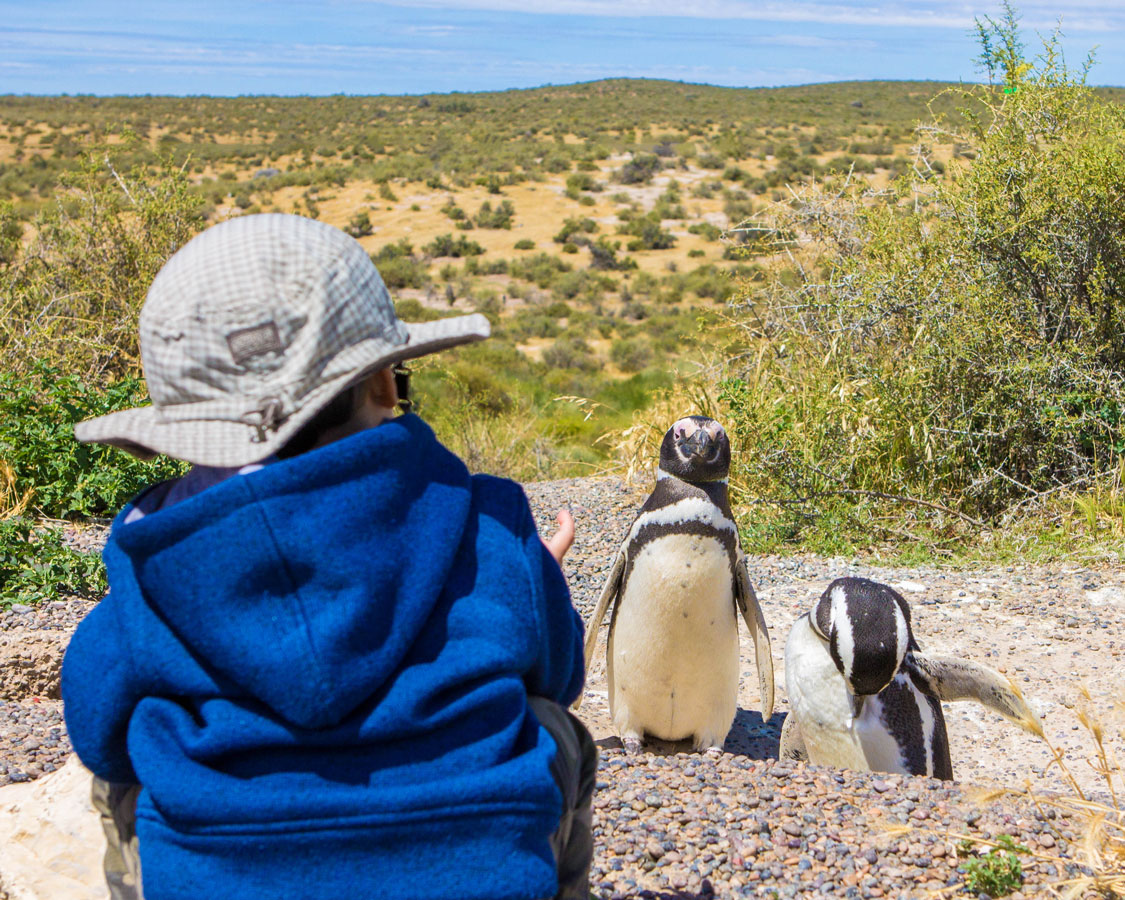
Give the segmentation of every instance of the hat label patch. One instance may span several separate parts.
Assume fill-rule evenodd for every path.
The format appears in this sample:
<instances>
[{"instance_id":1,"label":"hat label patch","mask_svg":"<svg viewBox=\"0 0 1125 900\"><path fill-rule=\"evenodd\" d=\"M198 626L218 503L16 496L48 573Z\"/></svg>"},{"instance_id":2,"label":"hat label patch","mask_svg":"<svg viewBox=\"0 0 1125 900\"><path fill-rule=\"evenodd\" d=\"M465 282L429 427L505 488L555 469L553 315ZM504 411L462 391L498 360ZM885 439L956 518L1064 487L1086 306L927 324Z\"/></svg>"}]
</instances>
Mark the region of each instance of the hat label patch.
<instances>
[{"instance_id":1,"label":"hat label patch","mask_svg":"<svg viewBox=\"0 0 1125 900\"><path fill-rule=\"evenodd\" d=\"M253 357L270 352L284 352L277 325L272 321L261 324L236 330L227 334L226 339L234 362L240 366Z\"/></svg>"}]
</instances>

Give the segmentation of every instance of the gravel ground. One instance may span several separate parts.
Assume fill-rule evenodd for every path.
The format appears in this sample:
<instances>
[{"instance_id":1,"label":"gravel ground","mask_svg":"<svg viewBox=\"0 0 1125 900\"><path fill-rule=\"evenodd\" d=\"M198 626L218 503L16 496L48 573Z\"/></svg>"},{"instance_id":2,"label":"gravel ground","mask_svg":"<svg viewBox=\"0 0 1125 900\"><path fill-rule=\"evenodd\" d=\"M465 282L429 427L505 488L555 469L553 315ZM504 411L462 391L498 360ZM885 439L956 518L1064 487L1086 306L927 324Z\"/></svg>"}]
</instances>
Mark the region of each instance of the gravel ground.
<instances>
[{"instance_id":1,"label":"gravel ground","mask_svg":"<svg viewBox=\"0 0 1125 900\"><path fill-rule=\"evenodd\" d=\"M740 709L722 755L715 759L691 753L682 745L655 744L633 759L622 754L609 723L603 665L595 663L580 714L603 748L595 804L596 845L591 887L601 897L811 896L898 897L964 893L965 862L954 854L962 835L985 839L1008 833L1035 853L1024 857L1024 896L1043 895L1056 880L1079 876L1078 847L1084 824L1061 806L925 779L837 771L776 761L780 726L786 710L782 653L789 626L835 576L857 573L895 584L913 605L916 635L926 651L965 655L1008 672L1043 716L1047 733L1070 757L1080 784L1096 793L1105 788L1085 762L1093 752L1073 710L1083 681L1092 695L1092 709L1105 712L1125 694L1120 656L1125 649L1125 569L1003 567L958 571L935 568L888 569L842 559L765 557L751 560L751 573L770 627L778 686L778 709L771 721L761 722L749 636L743 634ZM536 483L526 487L543 534L552 532L555 511L566 505L577 518L577 538L565 566L575 605L588 618L616 550L646 492L610 477ZM1014 788L1033 782L1037 790L1069 792L1044 745L973 703L945 705L958 782ZM0 784L34 778L61 765L69 751L57 696L26 696L10 676L0 692ZM91 604L76 600L0 614L0 636L20 645L39 641L54 656ZM70 536L84 550L98 547L105 529L92 526ZM1120 752L1119 719L1107 731Z\"/></svg>"}]
</instances>

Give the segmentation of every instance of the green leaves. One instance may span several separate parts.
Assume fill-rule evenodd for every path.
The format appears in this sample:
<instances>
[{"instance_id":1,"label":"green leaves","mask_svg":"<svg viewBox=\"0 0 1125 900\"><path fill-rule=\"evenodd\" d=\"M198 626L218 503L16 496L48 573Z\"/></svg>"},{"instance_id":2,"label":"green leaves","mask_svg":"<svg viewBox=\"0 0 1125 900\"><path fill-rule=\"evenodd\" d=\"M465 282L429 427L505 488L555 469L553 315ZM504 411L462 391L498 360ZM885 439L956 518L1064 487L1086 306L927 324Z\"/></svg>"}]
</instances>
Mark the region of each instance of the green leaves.
<instances>
[{"instance_id":1,"label":"green leaves","mask_svg":"<svg viewBox=\"0 0 1125 900\"><path fill-rule=\"evenodd\" d=\"M1010 835L999 835L996 840L997 846L990 849L986 855L967 861L964 866L966 889L978 895L982 893L994 898L1006 896L1019 889L1023 883L1022 865L1016 853L1030 853L1028 848L1017 844ZM971 842L963 841L959 849L960 855L966 855L970 848L964 845Z\"/></svg>"},{"instance_id":2,"label":"green leaves","mask_svg":"<svg viewBox=\"0 0 1125 900\"><path fill-rule=\"evenodd\" d=\"M93 599L101 596L107 587L104 567L99 554L78 552L64 544L61 528L53 527L35 528L29 520L21 517L0 519L0 605L7 607L14 603L30 604L58 599L64 594L78 594Z\"/></svg>"},{"instance_id":3,"label":"green leaves","mask_svg":"<svg viewBox=\"0 0 1125 900\"><path fill-rule=\"evenodd\" d=\"M0 457L13 466L16 494L32 489L31 507L40 514L55 519L83 516L110 516L144 486L183 473L185 464L163 458L147 463L108 446L79 444L73 434L73 426L83 419L144 404L147 398L143 384L138 378L127 378L103 387L91 385L75 375L66 375L41 362L26 374L0 373Z\"/></svg>"}]
</instances>

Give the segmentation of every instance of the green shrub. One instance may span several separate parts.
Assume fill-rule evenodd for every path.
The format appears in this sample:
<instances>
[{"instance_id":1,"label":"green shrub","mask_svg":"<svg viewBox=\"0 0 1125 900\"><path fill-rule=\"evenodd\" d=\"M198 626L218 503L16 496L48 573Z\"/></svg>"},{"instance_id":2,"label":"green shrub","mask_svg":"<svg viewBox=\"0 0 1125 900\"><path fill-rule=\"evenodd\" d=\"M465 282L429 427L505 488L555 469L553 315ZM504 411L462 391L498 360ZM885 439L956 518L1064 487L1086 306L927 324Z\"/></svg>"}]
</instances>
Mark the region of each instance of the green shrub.
<instances>
[{"instance_id":1,"label":"green shrub","mask_svg":"<svg viewBox=\"0 0 1125 900\"><path fill-rule=\"evenodd\" d=\"M638 154L625 164L618 172L616 177L619 182L625 184L647 184L662 167L659 157L651 154Z\"/></svg>"},{"instance_id":2,"label":"green shrub","mask_svg":"<svg viewBox=\"0 0 1125 900\"><path fill-rule=\"evenodd\" d=\"M582 371L595 371L599 366L597 359L590 348L583 340L574 338L562 338L543 351L543 362L553 369L574 369Z\"/></svg>"},{"instance_id":3,"label":"green shrub","mask_svg":"<svg viewBox=\"0 0 1125 900\"><path fill-rule=\"evenodd\" d=\"M28 519L21 517L0 518L0 607L6 608L15 602L27 605L61 599L64 595L75 594L91 599L101 598L107 587L104 566L99 554L78 552L64 543L61 529L54 527L37 527Z\"/></svg>"},{"instance_id":4,"label":"green shrub","mask_svg":"<svg viewBox=\"0 0 1125 900\"><path fill-rule=\"evenodd\" d=\"M467 223L470 229L472 226L468 219L467 213L450 198L441 208L440 211L460 227Z\"/></svg>"},{"instance_id":5,"label":"green shrub","mask_svg":"<svg viewBox=\"0 0 1125 900\"><path fill-rule=\"evenodd\" d=\"M596 233L599 229L599 224L590 218L571 217L566 219L560 231L553 236L553 240L558 243L574 242L574 236Z\"/></svg>"},{"instance_id":6,"label":"green shrub","mask_svg":"<svg viewBox=\"0 0 1125 900\"><path fill-rule=\"evenodd\" d=\"M635 260L629 257L619 258L616 253L620 250L620 242L612 242L603 235L595 242L589 242L587 246L591 254L590 268L597 270L609 271L616 270L625 271L638 268Z\"/></svg>"},{"instance_id":7,"label":"green shrub","mask_svg":"<svg viewBox=\"0 0 1125 900\"><path fill-rule=\"evenodd\" d=\"M1004 897L1019 889L1023 883L1022 865L1017 854L1030 852L1028 848L1017 844L1010 835L999 835L995 842L1000 846L992 847L984 856L966 861L964 865L965 873L965 885L968 890L979 895L984 894L994 898ZM962 846L958 850L963 853L969 849Z\"/></svg>"},{"instance_id":8,"label":"green shrub","mask_svg":"<svg viewBox=\"0 0 1125 900\"><path fill-rule=\"evenodd\" d=\"M489 201L484 201L477 213L473 218L473 222L477 227L489 229L511 229L515 212L513 204L505 199L494 208Z\"/></svg>"},{"instance_id":9,"label":"green shrub","mask_svg":"<svg viewBox=\"0 0 1125 900\"><path fill-rule=\"evenodd\" d=\"M433 257L444 257L461 258L481 255L485 253L485 249L478 243L462 235L455 237L448 233L436 236L433 241L423 246L423 251Z\"/></svg>"},{"instance_id":10,"label":"green shrub","mask_svg":"<svg viewBox=\"0 0 1125 900\"><path fill-rule=\"evenodd\" d=\"M106 445L77 443L72 427L84 419L145 404L148 396L140 379L131 377L103 386L82 379L39 362L31 370L18 374L10 372L0 373L0 455L13 469L17 496L31 490L31 508L41 515L57 519L78 516L112 516L144 486L181 474L186 466L163 457L147 463Z\"/></svg>"},{"instance_id":11,"label":"green shrub","mask_svg":"<svg viewBox=\"0 0 1125 900\"><path fill-rule=\"evenodd\" d=\"M372 255L372 259L388 289L395 290L406 288L423 288L430 280L428 262L414 254L413 246L406 238L402 238L393 244L385 245Z\"/></svg>"},{"instance_id":12,"label":"green shrub","mask_svg":"<svg viewBox=\"0 0 1125 900\"><path fill-rule=\"evenodd\" d=\"M530 250L535 248L535 241L525 238L517 241L514 246L514 249L519 250Z\"/></svg>"},{"instance_id":13,"label":"green shrub","mask_svg":"<svg viewBox=\"0 0 1125 900\"><path fill-rule=\"evenodd\" d=\"M188 174L169 159L158 161L151 169L138 165L122 173L117 171L115 155L93 151L82 156L77 169L63 174L58 199L37 217L34 240L26 252L19 255L12 240L12 215L0 213L0 227L8 237L0 239L0 254L13 258L6 276L0 280L0 372L24 372L34 360L44 361L97 378L138 372L137 318L149 285L165 261L201 228L202 197L192 192Z\"/></svg>"},{"instance_id":14,"label":"green shrub","mask_svg":"<svg viewBox=\"0 0 1125 900\"><path fill-rule=\"evenodd\" d=\"M578 172L568 176L566 180L566 195L573 199L579 199L580 195L582 191L590 191L597 192L604 189L604 185L596 181L591 175L586 172Z\"/></svg>"},{"instance_id":15,"label":"green shrub","mask_svg":"<svg viewBox=\"0 0 1125 900\"><path fill-rule=\"evenodd\" d=\"M623 372L637 372L643 369L652 361L653 353L650 344L640 339L621 339L613 342L610 353L611 361Z\"/></svg>"},{"instance_id":16,"label":"green shrub","mask_svg":"<svg viewBox=\"0 0 1125 900\"><path fill-rule=\"evenodd\" d=\"M706 241L717 241L722 234L722 229L708 222L701 222L690 225L687 230L691 234L701 235Z\"/></svg>"},{"instance_id":17,"label":"green shrub","mask_svg":"<svg viewBox=\"0 0 1125 900\"><path fill-rule=\"evenodd\" d=\"M643 216L639 216L618 228L620 233L633 236L635 239L628 242L627 249L631 252L641 250L668 249L674 246L676 242L676 237L661 227L661 221L657 213L649 213Z\"/></svg>"},{"instance_id":18,"label":"green shrub","mask_svg":"<svg viewBox=\"0 0 1125 900\"><path fill-rule=\"evenodd\" d=\"M561 273L571 272L573 266L551 254L540 252L531 256L512 260L509 269L510 274L514 277L534 283L540 288L544 289L549 287Z\"/></svg>"},{"instance_id":19,"label":"green shrub","mask_svg":"<svg viewBox=\"0 0 1125 900\"><path fill-rule=\"evenodd\" d=\"M345 232L354 238L359 238L372 234L373 228L369 214L366 210L359 210L353 215L348 224L344 228Z\"/></svg>"},{"instance_id":20,"label":"green shrub","mask_svg":"<svg viewBox=\"0 0 1125 900\"><path fill-rule=\"evenodd\" d=\"M805 191L777 222L775 249L798 236L804 256L802 276L773 283L748 319L757 330L761 319L774 347L726 383L724 395L733 431L745 442L739 478L749 494L777 501L777 519L798 532L834 510L851 519L890 507L950 528L950 523L992 519L1047 492L1085 484L1115 470L1125 449L1125 135L1125 109L1098 99L1062 62L1057 36L1047 40L1040 62L1032 67L1015 57L992 59L1013 91L961 88L976 161L950 181L901 186L900 202L871 205L856 185ZM1008 47L1010 33L996 33L994 46Z\"/></svg>"}]
</instances>

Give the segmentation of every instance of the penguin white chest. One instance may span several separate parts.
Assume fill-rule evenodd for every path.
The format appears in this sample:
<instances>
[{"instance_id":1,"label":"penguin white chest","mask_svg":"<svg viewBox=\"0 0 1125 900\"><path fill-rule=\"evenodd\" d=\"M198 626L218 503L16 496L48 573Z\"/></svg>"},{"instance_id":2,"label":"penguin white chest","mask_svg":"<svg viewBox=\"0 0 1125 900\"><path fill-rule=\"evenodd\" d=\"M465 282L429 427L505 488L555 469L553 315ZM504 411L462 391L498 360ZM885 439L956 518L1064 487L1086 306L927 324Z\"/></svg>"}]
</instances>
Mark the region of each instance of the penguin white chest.
<instances>
[{"instance_id":1,"label":"penguin white chest","mask_svg":"<svg viewBox=\"0 0 1125 900\"><path fill-rule=\"evenodd\" d=\"M669 741L694 736L697 746L720 746L736 714L739 652L730 557L721 540L707 535L671 534L646 543L636 555L621 596L609 640L608 671L611 712L620 734L640 736L646 733Z\"/></svg>"}]
</instances>

